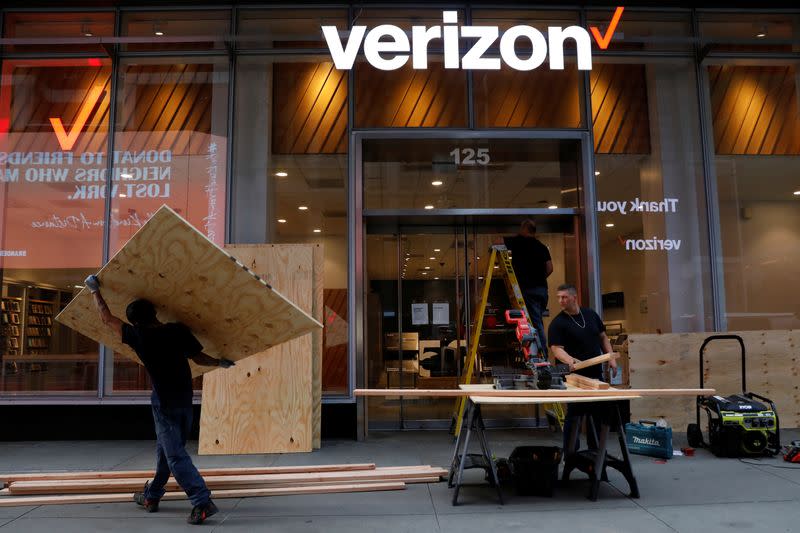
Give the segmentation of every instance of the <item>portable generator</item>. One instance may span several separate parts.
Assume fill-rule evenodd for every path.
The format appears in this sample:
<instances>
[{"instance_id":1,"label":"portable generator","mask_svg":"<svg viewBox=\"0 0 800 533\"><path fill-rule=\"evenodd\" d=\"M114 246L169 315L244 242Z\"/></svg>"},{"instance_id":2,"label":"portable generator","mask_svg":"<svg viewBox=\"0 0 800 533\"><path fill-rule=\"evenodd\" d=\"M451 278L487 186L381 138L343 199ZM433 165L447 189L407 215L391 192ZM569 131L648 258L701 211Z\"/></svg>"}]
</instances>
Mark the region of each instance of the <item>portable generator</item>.
<instances>
[{"instance_id":1,"label":"portable generator","mask_svg":"<svg viewBox=\"0 0 800 533\"><path fill-rule=\"evenodd\" d=\"M779 420L775 404L768 398L746 391L746 353L744 343L739 335L714 335L705 339L699 351L700 365L700 388L704 387L704 373L703 362L706 345L715 340L738 340L741 351L742 393L724 397L716 395L708 397L698 396L696 407L696 423L688 425L687 436L689 445L693 447L708 447L713 454L720 457L731 457L769 455L774 455L780 452ZM709 442L705 444L700 424L700 408L707 412Z\"/></svg>"}]
</instances>

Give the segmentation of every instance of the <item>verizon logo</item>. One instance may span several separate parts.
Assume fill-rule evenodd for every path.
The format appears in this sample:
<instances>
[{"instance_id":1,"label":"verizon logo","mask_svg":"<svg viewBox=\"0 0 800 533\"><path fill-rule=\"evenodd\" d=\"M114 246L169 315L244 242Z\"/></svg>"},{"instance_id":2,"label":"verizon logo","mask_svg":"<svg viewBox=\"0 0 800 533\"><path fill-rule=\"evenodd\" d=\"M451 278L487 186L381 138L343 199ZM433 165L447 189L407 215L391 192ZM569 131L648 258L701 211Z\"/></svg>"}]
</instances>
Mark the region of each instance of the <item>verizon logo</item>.
<instances>
[{"instance_id":1,"label":"verizon logo","mask_svg":"<svg viewBox=\"0 0 800 533\"><path fill-rule=\"evenodd\" d=\"M513 26L501 34L498 26L458 26L458 11L443 11L442 24L430 27L422 26L412 26L410 35L400 27L389 24L379 25L367 31L367 27L361 25L353 26L346 41L335 26L320 26L336 68L342 70L352 69L363 42L363 52L367 61L377 69L389 71L401 68L411 59L413 69L428 69L428 49L431 42L443 41L444 67L448 69L499 70L503 63L516 70L527 71L539 68L547 59L551 70L564 70L564 45L569 39L575 43L578 70L592 70L591 42L593 37L601 49L606 49L612 39L624 9L618 6L605 34L595 27L590 27L591 33L581 26L549 26L545 35L536 28L526 25ZM461 38L474 40L472 46L461 57L459 47ZM487 52L499 40L500 57L486 57ZM530 45L530 51L526 51L522 57L517 53L517 42Z\"/></svg>"}]
</instances>

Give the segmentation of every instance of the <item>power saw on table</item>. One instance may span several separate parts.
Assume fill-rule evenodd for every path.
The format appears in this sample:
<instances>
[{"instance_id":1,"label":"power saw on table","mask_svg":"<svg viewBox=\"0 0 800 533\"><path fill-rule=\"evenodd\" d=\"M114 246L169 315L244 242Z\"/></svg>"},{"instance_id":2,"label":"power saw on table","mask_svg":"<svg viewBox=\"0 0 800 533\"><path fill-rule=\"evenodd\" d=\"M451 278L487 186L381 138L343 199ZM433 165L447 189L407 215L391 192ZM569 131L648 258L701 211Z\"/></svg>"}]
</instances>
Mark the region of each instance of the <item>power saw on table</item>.
<instances>
[{"instance_id":1,"label":"power saw on table","mask_svg":"<svg viewBox=\"0 0 800 533\"><path fill-rule=\"evenodd\" d=\"M516 337L520 345L520 349L525 360L525 364L531 372L530 385L539 390L554 389L566 389L565 378L571 371L568 364L557 364L553 365L545 359L536 356L538 351L530 348L539 344L536 333L531 327L524 312L520 309L510 309L505 312L506 323L516 325ZM578 363L574 368L577 370L605 362L616 357L616 354L604 354Z\"/></svg>"}]
</instances>

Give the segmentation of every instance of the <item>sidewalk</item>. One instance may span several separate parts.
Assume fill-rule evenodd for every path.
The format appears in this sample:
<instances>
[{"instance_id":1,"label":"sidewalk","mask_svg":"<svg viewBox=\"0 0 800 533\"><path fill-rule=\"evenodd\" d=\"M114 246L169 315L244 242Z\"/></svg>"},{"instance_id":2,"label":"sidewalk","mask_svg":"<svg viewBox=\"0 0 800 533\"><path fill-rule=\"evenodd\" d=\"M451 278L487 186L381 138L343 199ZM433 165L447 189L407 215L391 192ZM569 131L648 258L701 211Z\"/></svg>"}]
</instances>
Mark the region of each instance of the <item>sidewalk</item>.
<instances>
[{"instance_id":1,"label":"sidewalk","mask_svg":"<svg viewBox=\"0 0 800 533\"><path fill-rule=\"evenodd\" d=\"M677 457L663 464L649 457L634 456L634 466L642 497L636 501L626 497L627 486L621 475L609 470L611 484L603 484L598 502L587 501L585 475L576 473L570 486L557 489L554 498L518 497L509 486L505 488L506 506L498 505L494 491L483 482L482 471L470 471L468 479L476 484L462 488L459 507L451 506L451 493L445 482L428 485L409 485L405 490L391 492L216 500L221 512L202 526L204 531L227 532L257 531L351 533L364 531L424 533L428 532L481 533L529 531L665 532L800 531L800 469L777 458L756 460L719 459L700 449L694 457ZM454 440L444 432L372 432L368 441L323 441L322 449L310 454L196 457L197 466L252 466L373 462L380 466L430 464L448 468ZM0 508L0 533L10 531L60 533L103 531L125 532L198 531L184 521L190 510L188 501L162 503L160 512L148 515L134 504L97 504L16 508ZM0 471L29 471L147 469L154 465L154 443L147 441L0 442ZM495 430L488 433L494 455L507 457L514 447L529 444L559 444L560 436L541 430ZM783 432L782 442L800 438L800 430ZM675 448L685 445L684 435L676 435ZM196 443L191 443L189 451L196 452Z\"/></svg>"}]
</instances>

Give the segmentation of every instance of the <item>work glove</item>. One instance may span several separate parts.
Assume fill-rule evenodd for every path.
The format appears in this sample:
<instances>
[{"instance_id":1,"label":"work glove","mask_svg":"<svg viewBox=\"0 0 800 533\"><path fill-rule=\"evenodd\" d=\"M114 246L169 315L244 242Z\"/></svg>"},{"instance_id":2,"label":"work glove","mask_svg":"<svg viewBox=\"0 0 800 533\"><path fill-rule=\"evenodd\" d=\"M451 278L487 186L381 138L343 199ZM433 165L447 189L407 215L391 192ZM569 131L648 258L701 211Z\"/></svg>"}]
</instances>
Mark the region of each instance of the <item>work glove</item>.
<instances>
[{"instance_id":1,"label":"work glove","mask_svg":"<svg viewBox=\"0 0 800 533\"><path fill-rule=\"evenodd\" d=\"M225 358L220 358L218 364L219 367L227 369L228 368L235 366L235 362Z\"/></svg>"},{"instance_id":2,"label":"work glove","mask_svg":"<svg viewBox=\"0 0 800 533\"><path fill-rule=\"evenodd\" d=\"M100 283L98 278L94 275L90 275L84 281L85 285L90 291L92 293L98 292L100 287Z\"/></svg>"}]
</instances>

